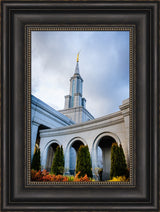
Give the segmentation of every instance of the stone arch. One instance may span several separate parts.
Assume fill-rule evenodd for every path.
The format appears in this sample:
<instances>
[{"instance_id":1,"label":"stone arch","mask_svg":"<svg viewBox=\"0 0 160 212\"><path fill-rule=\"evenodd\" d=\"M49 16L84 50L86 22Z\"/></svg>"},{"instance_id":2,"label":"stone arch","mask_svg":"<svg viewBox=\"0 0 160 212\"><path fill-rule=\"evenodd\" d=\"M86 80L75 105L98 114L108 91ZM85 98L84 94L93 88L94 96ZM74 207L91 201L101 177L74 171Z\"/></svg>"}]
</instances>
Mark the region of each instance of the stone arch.
<instances>
[{"instance_id":1,"label":"stone arch","mask_svg":"<svg viewBox=\"0 0 160 212\"><path fill-rule=\"evenodd\" d=\"M103 132L101 133L97 136L96 137L94 140L92 147L92 150L96 144L97 146L97 144L99 140L100 139L105 136L109 136L114 138L114 140L119 144L117 145L121 144L121 142L118 136L115 134L111 132Z\"/></svg>"},{"instance_id":2,"label":"stone arch","mask_svg":"<svg viewBox=\"0 0 160 212\"><path fill-rule=\"evenodd\" d=\"M42 159L41 163L42 169L44 168L48 171L52 170L51 169L51 167L55 151L57 147L57 146L61 146L62 145L61 142L57 141L59 140L53 139L55 140L52 140L48 142L47 143L44 148L43 152L40 154L42 155L41 158L42 158L41 161Z\"/></svg>"},{"instance_id":3,"label":"stone arch","mask_svg":"<svg viewBox=\"0 0 160 212\"><path fill-rule=\"evenodd\" d=\"M92 148L92 161L93 175L95 175L97 170L95 169L97 168L100 166L102 166L99 168L103 168L103 172L102 179L105 180L109 179L110 174L111 160L111 147L113 142L115 142L118 144L122 143L121 142L118 136L115 134L111 132L104 132L100 134L94 139L94 140ZM102 164L100 162L102 159ZM99 165L100 163L101 165Z\"/></svg>"},{"instance_id":4,"label":"stone arch","mask_svg":"<svg viewBox=\"0 0 160 212\"><path fill-rule=\"evenodd\" d=\"M74 175L75 173L75 167L77 154L78 150L81 145L87 145L86 141L83 138L79 137L75 137L73 138L68 142L65 153L65 170L66 174L70 174Z\"/></svg>"}]
</instances>

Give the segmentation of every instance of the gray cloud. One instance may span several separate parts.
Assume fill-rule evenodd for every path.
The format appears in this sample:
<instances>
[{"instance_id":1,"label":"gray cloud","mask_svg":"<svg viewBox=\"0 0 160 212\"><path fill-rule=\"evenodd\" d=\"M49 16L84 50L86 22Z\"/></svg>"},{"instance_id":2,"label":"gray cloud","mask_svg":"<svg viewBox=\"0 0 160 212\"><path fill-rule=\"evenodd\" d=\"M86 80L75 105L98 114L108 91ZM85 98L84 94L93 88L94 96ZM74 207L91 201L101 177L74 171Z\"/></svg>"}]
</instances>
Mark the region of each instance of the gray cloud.
<instances>
[{"instance_id":1,"label":"gray cloud","mask_svg":"<svg viewBox=\"0 0 160 212\"><path fill-rule=\"evenodd\" d=\"M80 68L80 73L84 81L83 90L83 94L87 101L87 109L96 117L102 116L112 112L116 111L124 99L129 97L129 32L118 31L112 32L71 32L32 32L32 93L36 96L56 109L63 109L64 103L64 96L69 93L69 79L74 73L76 62L76 56L79 50L81 50L80 55L80 60L79 64Z\"/></svg>"}]
</instances>

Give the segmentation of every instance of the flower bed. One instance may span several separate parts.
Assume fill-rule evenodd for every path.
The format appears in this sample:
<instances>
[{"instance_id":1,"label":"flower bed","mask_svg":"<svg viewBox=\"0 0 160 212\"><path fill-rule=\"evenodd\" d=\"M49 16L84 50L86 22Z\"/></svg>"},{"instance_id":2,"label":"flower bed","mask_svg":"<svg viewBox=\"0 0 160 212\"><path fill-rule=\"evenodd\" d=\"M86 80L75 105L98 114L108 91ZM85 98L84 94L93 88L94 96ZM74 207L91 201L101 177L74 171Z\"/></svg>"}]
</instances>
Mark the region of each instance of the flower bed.
<instances>
[{"instance_id":1,"label":"flower bed","mask_svg":"<svg viewBox=\"0 0 160 212\"><path fill-rule=\"evenodd\" d=\"M35 170L31 170L31 180L33 181L37 181L48 182L46 181L55 182L90 182L93 180L86 175L83 177L79 177L80 172L79 172L74 176L69 176L57 175L51 174L45 170L41 171L42 170L37 171Z\"/></svg>"}]
</instances>

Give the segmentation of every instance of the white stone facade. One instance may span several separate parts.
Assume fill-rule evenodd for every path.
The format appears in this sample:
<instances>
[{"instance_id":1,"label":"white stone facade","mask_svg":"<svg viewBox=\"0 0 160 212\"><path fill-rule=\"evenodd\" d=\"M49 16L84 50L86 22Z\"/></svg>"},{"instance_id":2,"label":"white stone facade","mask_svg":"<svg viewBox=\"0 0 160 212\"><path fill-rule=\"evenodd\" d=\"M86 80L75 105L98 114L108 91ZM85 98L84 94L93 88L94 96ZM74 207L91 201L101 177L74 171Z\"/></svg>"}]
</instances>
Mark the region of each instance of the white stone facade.
<instances>
[{"instance_id":1,"label":"white stone facade","mask_svg":"<svg viewBox=\"0 0 160 212\"><path fill-rule=\"evenodd\" d=\"M39 99L32 95L31 96L31 159L33 158L33 154L37 137L38 133L38 130L41 126L41 129L50 128L54 129L54 128L67 126L73 124L74 124L74 122L62 114L55 110Z\"/></svg>"},{"instance_id":2,"label":"white stone facade","mask_svg":"<svg viewBox=\"0 0 160 212\"><path fill-rule=\"evenodd\" d=\"M107 149L103 148L102 140L105 138L106 143L111 141L111 139L118 143L122 145L128 165L129 163L129 100L125 100L120 107L120 111L108 115L103 117L88 121L83 123L71 125L69 126L52 129L40 130L40 144L41 156L42 160L41 161L42 169L46 168L48 147L49 148L51 144L55 143L63 146L64 153L65 157L65 174L69 174L71 163L70 158L71 160L70 153L72 147L76 150L80 144L88 145L91 156L93 175L95 170L98 166L98 147L101 147L103 151L103 160L105 164L103 164L104 171L107 176L109 175L110 165L110 148ZM77 147L76 145L77 142Z\"/></svg>"},{"instance_id":3,"label":"white stone facade","mask_svg":"<svg viewBox=\"0 0 160 212\"><path fill-rule=\"evenodd\" d=\"M59 110L59 112L63 114L69 118L69 119L74 120L75 123L80 123L88 121L94 119L94 118L85 108L81 106L80 108L80 106L78 107L71 108L64 110Z\"/></svg>"}]
</instances>

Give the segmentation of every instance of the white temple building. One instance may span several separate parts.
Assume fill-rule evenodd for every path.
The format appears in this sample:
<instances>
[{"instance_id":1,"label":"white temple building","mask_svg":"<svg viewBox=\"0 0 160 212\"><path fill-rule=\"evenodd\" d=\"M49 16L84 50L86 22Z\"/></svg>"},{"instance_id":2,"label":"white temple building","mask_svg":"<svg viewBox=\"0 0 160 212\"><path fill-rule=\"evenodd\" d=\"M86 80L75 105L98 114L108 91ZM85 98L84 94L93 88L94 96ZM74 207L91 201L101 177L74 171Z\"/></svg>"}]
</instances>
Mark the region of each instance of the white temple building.
<instances>
[{"instance_id":1,"label":"white temple building","mask_svg":"<svg viewBox=\"0 0 160 212\"><path fill-rule=\"evenodd\" d=\"M79 64L79 55L78 53L75 71L70 80L70 90L69 95L65 96L65 102L64 109L59 111L54 110L54 109L34 96L31 96L31 160L33 157L34 150L36 142L39 145L41 153L41 168L44 169L50 170L57 145L62 145L63 147L65 159L65 174L75 174L76 159L77 151L81 145L88 145L91 157L92 165L92 171L94 177L97 168L103 168L103 179L109 179L111 163L111 146L114 141L122 145L128 166L129 166L129 99L123 101L119 108L120 110L114 113L95 119L86 108L86 100L83 96L83 80L80 75Z\"/></svg>"}]
</instances>

